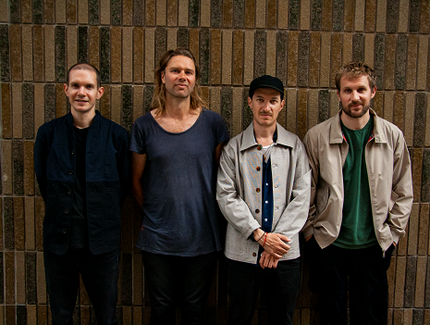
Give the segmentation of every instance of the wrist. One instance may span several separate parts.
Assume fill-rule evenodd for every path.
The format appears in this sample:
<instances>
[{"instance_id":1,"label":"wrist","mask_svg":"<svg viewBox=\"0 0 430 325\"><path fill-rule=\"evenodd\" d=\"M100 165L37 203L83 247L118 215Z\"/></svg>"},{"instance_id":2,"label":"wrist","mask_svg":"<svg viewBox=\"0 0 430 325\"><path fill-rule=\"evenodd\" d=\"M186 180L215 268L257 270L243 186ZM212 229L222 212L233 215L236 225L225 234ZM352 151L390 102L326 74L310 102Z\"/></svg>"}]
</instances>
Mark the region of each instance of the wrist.
<instances>
[{"instance_id":1,"label":"wrist","mask_svg":"<svg viewBox=\"0 0 430 325\"><path fill-rule=\"evenodd\" d=\"M258 228L253 231L253 237L256 242L258 242L262 236L263 236L265 232L260 228Z\"/></svg>"}]
</instances>

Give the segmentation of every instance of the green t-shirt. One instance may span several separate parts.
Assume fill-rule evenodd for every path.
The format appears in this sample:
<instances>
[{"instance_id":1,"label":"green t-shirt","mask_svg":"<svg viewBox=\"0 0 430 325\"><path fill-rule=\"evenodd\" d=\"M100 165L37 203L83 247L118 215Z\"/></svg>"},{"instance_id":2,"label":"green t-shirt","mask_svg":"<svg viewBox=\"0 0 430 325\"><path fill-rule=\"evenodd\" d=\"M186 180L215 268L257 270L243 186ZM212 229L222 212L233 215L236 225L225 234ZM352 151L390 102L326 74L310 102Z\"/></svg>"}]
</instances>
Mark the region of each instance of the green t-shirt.
<instances>
[{"instance_id":1,"label":"green t-shirt","mask_svg":"<svg viewBox=\"0 0 430 325\"><path fill-rule=\"evenodd\" d=\"M372 133L373 127L373 118L371 117L365 127L359 130L350 130L341 122L342 131L349 146L348 154L343 169L344 197L343 213L341 229L339 236L333 244L343 248L352 249L359 249L369 247L377 243L374 230L370 192L365 157L365 147Z\"/></svg>"}]
</instances>

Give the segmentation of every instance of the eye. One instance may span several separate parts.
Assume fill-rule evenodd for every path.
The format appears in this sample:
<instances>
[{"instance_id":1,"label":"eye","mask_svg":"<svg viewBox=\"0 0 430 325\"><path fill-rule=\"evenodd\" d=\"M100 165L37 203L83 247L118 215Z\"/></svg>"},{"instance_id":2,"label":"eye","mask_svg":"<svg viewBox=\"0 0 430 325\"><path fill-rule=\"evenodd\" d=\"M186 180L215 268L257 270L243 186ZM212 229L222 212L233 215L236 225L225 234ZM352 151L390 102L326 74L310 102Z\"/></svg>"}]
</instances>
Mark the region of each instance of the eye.
<instances>
[{"instance_id":1,"label":"eye","mask_svg":"<svg viewBox=\"0 0 430 325\"><path fill-rule=\"evenodd\" d=\"M279 102L275 99L274 99L270 101L272 105L273 103L273 105Z\"/></svg>"},{"instance_id":2,"label":"eye","mask_svg":"<svg viewBox=\"0 0 430 325\"><path fill-rule=\"evenodd\" d=\"M345 89L344 92L346 93L350 93L352 91L349 89Z\"/></svg>"}]
</instances>

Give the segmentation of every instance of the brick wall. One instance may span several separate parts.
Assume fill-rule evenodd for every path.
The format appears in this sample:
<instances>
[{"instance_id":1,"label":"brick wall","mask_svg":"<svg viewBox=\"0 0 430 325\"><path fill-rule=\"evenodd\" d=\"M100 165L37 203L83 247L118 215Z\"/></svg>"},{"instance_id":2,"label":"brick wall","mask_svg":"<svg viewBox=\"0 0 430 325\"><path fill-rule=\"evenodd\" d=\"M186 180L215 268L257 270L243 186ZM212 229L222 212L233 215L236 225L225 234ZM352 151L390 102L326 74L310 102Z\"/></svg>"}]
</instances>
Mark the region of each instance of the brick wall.
<instances>
[{"instance_id":1,"label":"brick wall","mask_svg":"<svg viewBox=\"0 0 430 325\"><path fill-rule=\"evenodd\" d=\"M106 92L98 106L102 114L130 129L134 120L148 110L153 90L154 67L165 50L181 46L189 47L198 59L202 72L203 91L211 109L220 113L227 122L231 135L237 134L250 123L252 116L246 104L248 86L253 78L266 73L278 76L286 86L286 108L279 118L280 123L303 138L307 129L334 114L338 108L333 75L342 64L354 59L363 60L375 68L378 75L378 92L372 104L378 114L397 125L403 130L413 160L414 205L406 237L401 240L389 271L389 324L430 324L430 270L429 213L430 191L430 65L429 47L430 0L151 0L0 0L1 159L0 286L0 324L48 324L49 318L43 264L42 229L44 206L35 181L33 169L33 147L35 134L42 123L65 114L69 108L63 89L68 67L77 62L89 62L99 67ZM130 195L124 206L121 251L121 270L119 283L118 316L122 324L148 324L149 308L145 293L141 257L138 250L134 247L141 220L139 210ZM220 260L208 304L208 319L210 324L225 324L227 307L225 260ZM314 303L306 284L308 272L306 261L303 270L303 282L294 319L295 324L318 324L318 316L311 313L310 306ZM76 323L95 324L87 295L82 287L76 309ZM264 324L257 320L265 315L264 301L256 309L255 324Z\"/></svg>"}]
</instances>

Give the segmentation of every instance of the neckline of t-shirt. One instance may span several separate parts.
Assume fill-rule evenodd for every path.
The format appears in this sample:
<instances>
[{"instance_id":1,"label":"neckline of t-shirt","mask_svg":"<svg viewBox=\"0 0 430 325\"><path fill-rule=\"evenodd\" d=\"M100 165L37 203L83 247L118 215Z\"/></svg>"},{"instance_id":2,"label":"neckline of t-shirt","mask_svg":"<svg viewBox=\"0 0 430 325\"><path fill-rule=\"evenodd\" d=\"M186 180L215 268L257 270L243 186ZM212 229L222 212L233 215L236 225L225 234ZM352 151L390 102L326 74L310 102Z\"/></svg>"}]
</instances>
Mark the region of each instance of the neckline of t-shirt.
<instances>
[{"instance_id":1,"label":"neckline of t-shirt","mask_svg":"<svg viewBox=\"0 0 430 325\"><path fill-rule=\"evenodd\" d=\"M168 134L175 135L180 135L188 132L197 124L201 117L203 112L206 110L204 109L203 108L200 112L198 117L194 123L187 129L181 132L172 132L168 131L165 129L158 123L150 111L148 113L151 117L154 123L164 132Z\"/></svg>"}]
</instances>

